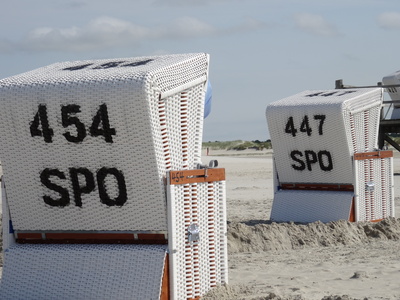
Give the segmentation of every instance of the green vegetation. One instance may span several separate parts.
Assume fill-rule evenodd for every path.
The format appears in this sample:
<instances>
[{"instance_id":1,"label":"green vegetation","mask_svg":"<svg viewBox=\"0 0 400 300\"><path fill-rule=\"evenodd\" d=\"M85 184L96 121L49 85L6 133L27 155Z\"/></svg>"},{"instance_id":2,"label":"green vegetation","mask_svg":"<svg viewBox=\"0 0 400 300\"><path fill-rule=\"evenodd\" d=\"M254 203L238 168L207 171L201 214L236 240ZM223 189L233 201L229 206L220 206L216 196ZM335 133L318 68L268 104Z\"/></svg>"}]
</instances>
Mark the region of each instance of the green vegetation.
<instances>
[{"instance_id":1,"label":"green vegetation","mask_svg":"<svg viewBox=\"0 0 400 300\"><path fill-rule=\"evenodd\" d=\"M208 148L211 150L222 150L232 148L244 142L241 140L236 140L234 141L218 141L210 142L212 141L207 142L203 142L202 145L203 148Z\"/></svg>"},{"instance_id":2,"label":"green vegetation","mask_svg":"<svg viewBox=\"0 0 400 300\"><path fill-rule=\"evenodd\" d=\"M272 148L270 140L262 141L257 140L251 141L236 140L234 141L225 141L203 142L202 145L203 148L208 148L211 150L224 150L222 149L231 150L237 150L254 149L261 150L266 149L270 149Z\"/></svg>"}]
</instances>

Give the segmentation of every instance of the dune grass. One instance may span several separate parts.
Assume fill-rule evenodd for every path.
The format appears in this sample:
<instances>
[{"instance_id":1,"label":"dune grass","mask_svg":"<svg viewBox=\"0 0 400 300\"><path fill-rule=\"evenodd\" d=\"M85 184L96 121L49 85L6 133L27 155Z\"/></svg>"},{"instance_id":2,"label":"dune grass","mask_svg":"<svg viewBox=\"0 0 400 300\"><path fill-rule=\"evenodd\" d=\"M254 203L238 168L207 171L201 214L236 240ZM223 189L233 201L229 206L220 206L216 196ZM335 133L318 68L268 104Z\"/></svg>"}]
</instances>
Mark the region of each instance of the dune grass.
<instances>
[{"instance_id":1,"label":"dune grass","mask_svg":"<svg viewBox=\"0 0 400 300\"><path fill-rule=\"evenodd\" d=\"M211 150L235 150L256 149L260 150L265 149L270 149L272 148L270 140L265 141L261 141L257 140L251 141L236 140L232 141L218 141L210 142L212 141L204 142L202 144L203 149L208 148Z\"/></svg>"}]
</instances>

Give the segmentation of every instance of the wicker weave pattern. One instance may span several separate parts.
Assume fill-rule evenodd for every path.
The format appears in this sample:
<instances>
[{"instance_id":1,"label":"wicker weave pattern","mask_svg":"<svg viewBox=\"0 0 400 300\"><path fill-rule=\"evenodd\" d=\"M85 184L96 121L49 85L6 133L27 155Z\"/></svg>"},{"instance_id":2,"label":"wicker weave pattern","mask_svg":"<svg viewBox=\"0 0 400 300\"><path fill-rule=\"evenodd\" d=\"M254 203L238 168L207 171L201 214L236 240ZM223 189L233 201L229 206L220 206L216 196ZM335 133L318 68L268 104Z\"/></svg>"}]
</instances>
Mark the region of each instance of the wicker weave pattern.
<instances>
[{"instance_id":1,"label":"wicker weave pattern","mask_svg":"<svg viewBox=\"0 0 400 300\"><path fill-rule=\"evenodd\" d=\"M355 161L355 168L357 176L356 181L356 208L356 221L372 221L395 216L394 209L394 201L393 186L394 182L393 173L393 158L382 158L378 159L371 159ZM368 189L368 185L372 185L373 189Z\"/></svg>"},{"instance_id":2,"label":"wicker weave pattern","mask_svg":"<svg viewBox=\"0 0 400 300\"><path fill-rule=\"evenodd\" d=\"M204 54L183 54L162 56L58 63L0 81L0 135L2 140L1 159L7 185L7 194L14 228L20 230L145 230L149 231L166 230L167 222L165 191L163 180L167 169L193 168L200 158L204 97L204 86L208 70L208 56ZM63 135L67 132L76 136L76 128L74 124L62 127L61 105L79 105L81 111L67 116L78 117L88 130L101 105L106 104L110 127L116 130L112 143L106 141L104 136L93 136L88 133L81 143L68 142ZM96 181L96 174L102 167L118 169L125 179L128 200L121 206L106 206L99 200L99 188ZM41 198L46 195L54 199L60 198L60 194L43 185L39 176L45 168L58 170L65 174L66 179L51 177L52 182L67 190L70 196L70 204L64 207L48 206ZM87 168L93 175L96 187L89 193L82 193L82 207L77 207L74 202L73 189L69 174L70 168ZM46 106L48 122L53 132L52 143L47 143L42 136L31 136L30 128L40 104ZM113 199L120 194L120 189L112 175L105 182L107 194ZM85 186L85 178L79 175L80 186Z\"/></svg>"},{"instance_id":3,"label":"wicker weave pattern","mask_svg":"<svg viewBox=\"0 0 400 300\"><path fill-rule=\"evenodd\" d=\"M364 89L360 90L339 91L335 90L329 91L305 91L293 96L275 102L269 105L266 112L269 129L274 149L281 149L275 153L277 171L281 182L328 183L353 183L353 174L351 157L354 152L372 151L377 146L377 135L379 124L379 111L382 101L382 89ZM321 154L323 166L330 166L332 170L323 170L317 165L320 161L309 165L311 169L296 170L293 165L300 166L291 157L292 151L298 151L297 157L305 162L307 150L313 150L316 154ZM307 123L312 131L307 133L305 117L307 115ZM333 164L329 164L327 151L331 157ZM294 120L291 128L289 120ZM312 160L316 158L309 156ZM293 132L293 127L297 132Z\"/></svg>"},{"instance_id":4,"label":"wicker weave pattern","mask_svg":"<svg viewBox=\"0 0 400 300\"><path fill-rule=\"evenodd\" d=\"M355 153L363 152L367 152L374 151L377 147L377 142L379 126L380 110L381 107L380 104L363 111L359 111L354 113L347 111L343 111L344 119L347 120L346 125L346 134L350 148L351 155Z\"/></svg>"},{"instance_id":5,"label":"wicker weave pattern","mask_svg":"<svg viewBox=\"0 0 400 300\"><path fill-rule=\"evenodd\" d=\"M170 256L172 275L172 299L183 299L200 297L216 285L228 282L226 227L225 196L225 181L218 182L185 184L181 185L170 185L168 191L170 201L169 214L171 220L169 240ZM187 229L192 224L198 224L200 231L200 240L193 242L189 242Z\"/></svg>"},{"instance_id":6,"label":"wicker weave pattern","mask_svg":"<svg viewBox=\"0 0 400 300\"><path fill-rule=\"evenodd\" d=\"M161 283L161 277L163 273L166 246L134 245L27 245L14 245L5 252L5 259L6 263L3 268L3 274L0 287L0 299L6 299L130 299L159 299Z\"/></svg>"},{"instance_id":7,"label":"wicker weave pattern","mask_svg":"<svg viewBox=\"0 0 400 300\"><path fill-rule=\"evenodd\" d=\"M1 186L2 208L2 250L8 249L10 246L14 245L15 241L15 240L12 228L10 228L10 219L8 201L6 196L4 179L3 181L2 179Z\"/></svg>"},{"instance_id":8,"label":"wicker weave pattern","mask_svg":"<svg viewBox=\"0 0 400 300\"><path fill-rule=\"evenodd\" d=\"M313 191L297 191L281 190L275 194L271 214L271 221L291 221L308 223L317 221L328 222L343 219L348 220L353 196L353 192Z\"/></svg>"},{"instance_id":9,"label":"wicker weave pattern","mask_svg":"<svg viewBox=\"0 0 400 300\"><path fill-rule=\"evenodd\" d=\"M168 152L159 153L161 155L169 155L167 170L184 170L196 168L197 163L201 163L201 145L203 118L203 102L199 101L193 101L193 99L202 99L204 96L204 84L195 86L180 93L163 100L164 103L160 103L165 111L166 118L172 121L167 122L165 130L167 138L163 138L164 145L168 145ZM163 146L156 149L165 149Z\"/></svg>"}]
</instances>

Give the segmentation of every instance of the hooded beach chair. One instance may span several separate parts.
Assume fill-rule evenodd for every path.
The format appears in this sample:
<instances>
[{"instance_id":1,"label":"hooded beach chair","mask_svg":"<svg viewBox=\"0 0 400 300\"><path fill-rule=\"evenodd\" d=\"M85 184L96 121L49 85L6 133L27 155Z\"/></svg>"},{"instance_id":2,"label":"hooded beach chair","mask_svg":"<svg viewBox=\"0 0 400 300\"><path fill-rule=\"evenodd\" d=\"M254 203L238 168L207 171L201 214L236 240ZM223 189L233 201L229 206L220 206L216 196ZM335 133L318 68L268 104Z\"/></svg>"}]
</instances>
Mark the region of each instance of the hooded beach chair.
<instances>
[{"instance_id":1,"label":"hooded beach chair","mask_svg":"<svg viewBox=\"0 0 400 300\"><path fill-rule=\"evenodd\" d=\"M4 264L0 287L0 299L198 299L213 287L227 282L226 210L225 205L225 169L207 167L201 163L201 151L205 92L208 80L209 55L202 53L115 59L62 62L4 79L0 81L0 157L3 169L2 188L3 214L3 246Z\"/></svg>"},{"instance_id":2,"label":"hooded beach chair","mask_svg":"<svg viewBox=\"0 0 400 300\"><path fill-rule=\"evenodd\" d=\"M275 191L270 220L277 221L312 222L317 221L327 222L342 219L354 221L375 221L394 215L393 176L393 168L392 151L382 151L377 148L380 116L383 96L383 88L369 88L363 89L329 90L305 91L272 103L267 106L266 115L274 153L275 181Z\"/></svg>"}]
</instances>

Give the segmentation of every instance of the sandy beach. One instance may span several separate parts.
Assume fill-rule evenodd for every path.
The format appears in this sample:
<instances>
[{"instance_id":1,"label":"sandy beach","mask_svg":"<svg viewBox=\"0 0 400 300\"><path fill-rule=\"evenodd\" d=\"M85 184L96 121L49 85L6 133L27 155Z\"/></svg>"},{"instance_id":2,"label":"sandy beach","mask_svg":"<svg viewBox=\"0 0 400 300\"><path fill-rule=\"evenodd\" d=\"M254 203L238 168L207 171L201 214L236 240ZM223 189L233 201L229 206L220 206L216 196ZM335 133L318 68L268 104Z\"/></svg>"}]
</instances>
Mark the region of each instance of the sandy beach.
<instances>
[{"instance_id":1,"label":"sandy beach","mask_svg":"<svg viewBox=\"0 0 400 300\"><path fill-rule=\"evenodd\" d=\"M353 223L342 220L325 224L318 222L302 225L283 223L277 224L269 221L273 197L272 168L272 154L267 151L210 151L210 156L203 156L203 163L213 159L218 160L220 167L226 168L227 195L229 270L229 284L211 291L205 299L308 299L400 299L400 218L400 176L395 175L395 192L396 218L392 218L376 223L365 222ZM400 158L396 152L394 162L395 174L400 173Z\"/></svg>"},{"instance_id":2,"label":"sandy beach","mask_svg":"<svg viewBox=\"0 0 400 300\"><path fill-rule=\"evenodd\" d=\"M201 160L206 164L211 160L218 160L219 166L226 169L229 269L229 284L212 290L202 299L238 299L255 300L268 299L281 300L286 299L307 300L322 299L326 300L365 299L400 299L400 209L400 174L400 156L396 153L394 161L396 217L373 223L366 222L352 223L342 220L325 224L320 222L300 225L292 223L274 223L269 221L273 199L272 160L272 150L258 151L254 150L234 151L211 150L208 156L204 155Z\"/></svg>"}]
</instances>

